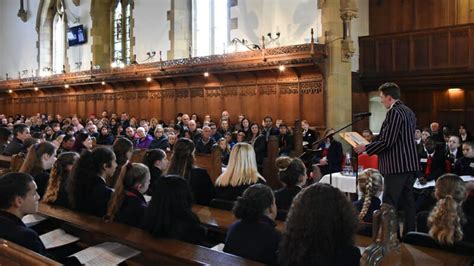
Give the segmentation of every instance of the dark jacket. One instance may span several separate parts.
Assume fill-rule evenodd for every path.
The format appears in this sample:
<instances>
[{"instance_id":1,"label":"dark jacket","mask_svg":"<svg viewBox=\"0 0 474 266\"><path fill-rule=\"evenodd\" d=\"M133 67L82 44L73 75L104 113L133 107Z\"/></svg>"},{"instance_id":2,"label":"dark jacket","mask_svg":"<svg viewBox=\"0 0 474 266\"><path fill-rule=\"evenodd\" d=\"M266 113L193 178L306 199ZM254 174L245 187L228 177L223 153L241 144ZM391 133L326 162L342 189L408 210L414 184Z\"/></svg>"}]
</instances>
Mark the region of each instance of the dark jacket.
<instances>
[{"instance_id":1,"label":"dark jacket","mask_svg":"<svg viewBox=\"0 0 474 266\"><path fill-rule=\"evenodd\" d=\"M234 201L243 194L244 191L249 187L255 184L245 184L247 185L233 186L216 186L216 198L230 201ZM262 180L260 178L257 182L257 183L261 183L265 184L266 183Z\"/></svg>"},{"instance_id":2,"label":"dark jacket","mask_svg":"<svg viewBox=\"0 0 474 266\"><path fill-rule=\"evenodd\" d=\"M262 216L256 221L246 221L240 220L234 223L229 227L223 251L229 253L249 259L261 262L266 264L275 265L277 256L276 254L281 237L280 233L275 229L276 225L275 222L266 216Z\"/></svg>"},{"instance_id":3,"label":"dark jacket","mask_svg":"<svg viewBox=\"0 0 474 266\"><path fill-rule=\"evenodd\" d=\"M279 210L289 210L292 203L294 197L301 191L301 187L297 186L292 186L294 187L285 187L280 189L275 192L275 197L276 205Z\"/></svg>"},{"instance_id":4,"label":"dark jacket","mask_svg":"<svg viewBox=\"0 0 474 266\"><path fill-rule=\"evenodd\" d=\"M202 137L197 137L195 141L196 153L207 154L211 154L212 152L213 147L216 142L211 138L210 137L207 143L205 143L203 142Z\"/></svg>"},{"instance_id":5,"label":"dark jacket","mask_svg":"<svg viewBox=\"0 0 474 266\"><path fill-rule=\"evenodd\" d=\"M463 157L459 159L458 159L456 163L455 164L454 170L453 172L458 175L462 176L463 175L469 175L474 176L474 158L471 158Z\"/></svg>"},{"instance_id":6,"label":"dark jacket","mask_svg":"<svg viewBox=\"0 0 474 266\"><path fill-rule=\"evenodd\" d=\"M41 198L42 198L47 188L49 180L50 174L48 171L42 171L40 172L34 176L34 180L37 186L37 191Z\"/></svg>"},{"instance_id":7,"label":"dark jacket","mask_svg":"<svg viewBox=\"0 0 474 266\"><path fill-rule=\"evenodd\" d=\"M131 226L138 227L142 224L146 209L148 204L143 196L139 191L134 189L125 192L125 196L123 200L122 204L115 216L115 221L126 224Z\"/></svg>"},{"instance_id":8,"label":"dark jacket","mask_svg":"<svg viewBox=\"0 0 474 266\"><path fill-rule=\"evenodd\" d=\"M215 189L207 170L201 168L193 167L188 178L187 178L193 193L194 201L196 204L205 205L209 205L210 201L215 197Z\"/></svg>"},{"instance_id":9,"label":"dark jacket","mask_svg":"<svg viewBox=\"0 0 474 266\"><path fill-rule=\"evenodd\" d=\"M342 170L342 166L343 154L342 145L339 141L333 140L329 148L327 156L328 163L329 164L324 166L320 166L321 172L323 175L336 172L341 172ZM320 153L313 158L313 162L318 163L319 163L319 160L323 158L322 153ZM325 145L325 142L321 142L318 147L318 149L324 149Z\"/></svg>"},{"instance_id":10,"label":"dark jacket","mask_svg":"<svg viewBox=\"0 0 474 266\"><path fill-rule=\"evenodd\" d=\"M305 147L308 148L312 148L312 144L317 140L318 136L314 130L310 129L308 129L305 133L303 130L303 141L308 142L307 146L306 144Z\"/></svg>"},{"instance_id":11,"label":"dark jacket","mask_svg":"<svg viewBox=\"0 0 474 266\"><path fill-rule=\"evenodd\" d=\"M101 145L112 145L114 142L114 136L111 134L109 134L105 136L101 134L97 137L97 139L96 144Z\"/></svg>"},{"instance_id":12,"label":"dark jacket","mask_svg":"<svg viewBox=\"0 0 474 266\"><path fill-rule=\"evenodd\" d=\"M102 178L97 175L92 181L91 187L90 185L87 195L89 195L76 203L76 210L87 213L95 216L102 217L106 214L108 202L109 202L112 193L112 189L108 187ZM84 187L79 189L85 189Z\"/></svg>"},{"instance_id":13,"label":"dark jacket","mask_svg":"<svg viewBox=\"0 0 474 266\"><path fill-rule=\"evenodd\" d=\"M419 160L416 148L416 144L414 134L416 127L416 117L412 110L406 106L400 101L396 101L391 108L387 112L386 117L383 123L377 140L365 146L368 155L377 154L379 159L379 170L382 175L406 173L415 172L420 170Z\"/></svg>"},{"instance_id":14,"label":"dark jacket","mask_svg":"<svg viewBox=\"0 0 474 266\"><path fill-rule=\"evenodd\" d=\"M366 214L363 219L364 222L368 223L372 223L373 217L373 212L380 209L381 203L380 199L378 197L372 196L371 198L371 202L368 210ZM357 212L360 212L362 210L364 202L364 198L363 196L360 200L356 201L353 202L354 207L356 208Z\"/></svg>"},{"instance_id":15,"label":"dark jacket","mask_svg":"<svg viewBox=\"0 0 474 266\"><path fill-rule=\"evenodd\" d=\"M15 137L5 148L3 154L9 156L20 153L21 152L26 152L26 148L21 140L20 140Z\"/></svg>"},{"instance_id":16,"label":"dark jacket","mask_svg":"<svg viewBox=\"0 0 474 266\"><path fill-rule=\"evenodd\" d=\"M150 195L151 196L152 194L153 188L156 181L160 178L161 178L163 173L162 172L159 168L153 166L150 170L150 183L149 188L146 194Z\"/></svg>"},{"instance_id":17,"label":"dark jacket","mask_svg":"<svg viewBox=\"0 0 474 266\"><path fill-rule=\"evenodd\" d=\"M286 135L280 135L279 138L279 155L282 155L289 156L290 152L294 149L294 145L293 136L288 134L284 134Z\"/></svg>"},{"instance_id":18,"label":"dark jacket","mask_svg":"<svg viewBox=\"0 0 474 266\"><path fill-rule=\"evenodd\" d=\"M264 135L259 135L255 140L253 144L253 146L255 151L257 164L260 165L262 164L265 157L267 157L267 143L266 139Z\"/></svg>"},{"instance_id":19,"label":"dark jacket","mask_svg":"<svg viewBox=\"0 0 474 266\"><path fill-rule=\"evenodd\" d=\"M430 169L428 175L426 175L426 170L428 166L429 159L428 157L429 155L425 151L420 154L419 153L420 162L422 169L420 173L419 172L418 177L422 176L428 181L435 180L439 177L446 172L446 165L445 154L443 149L440 148L435 151L433 156L431 160L432 160Z\"/></svg>"},{"instance_id":20,"label":"dark jacket","mask_svg":"<svg viewBox=\"0 0 474 266\"><path fill-rule=\"evenodd\" d=\"M149 147L149 149L160 149L164 151L166 151L170 146L167 137L163 135L158 139L154 139L151 143Z\"/></svg>"},{"instance_id":21,"label":"dark jacket","mask_svg":"<svg viewBox=\"0 0 474 266\"><path fill-rule=\"evenodd\" d=\"M15 243L42 255L47 255L46 249L35 231L27 227L19 218L12 214L2 210L0 210L0 237Z\"/></svg>"}]
</instances>

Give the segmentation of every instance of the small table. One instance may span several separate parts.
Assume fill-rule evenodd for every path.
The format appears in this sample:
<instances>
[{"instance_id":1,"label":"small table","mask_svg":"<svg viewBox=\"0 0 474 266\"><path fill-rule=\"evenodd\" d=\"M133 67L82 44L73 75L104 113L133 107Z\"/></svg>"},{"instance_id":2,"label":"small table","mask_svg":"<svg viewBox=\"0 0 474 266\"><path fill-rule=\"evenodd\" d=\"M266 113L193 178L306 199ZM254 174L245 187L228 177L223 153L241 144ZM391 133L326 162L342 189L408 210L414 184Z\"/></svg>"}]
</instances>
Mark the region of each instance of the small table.
<instances>
[{"instance_id":1,"label":"small table","mask_svg":"<svg viewBox=\"0 0 474 266\"><path fill-rule=\"evenodd\" d=\"M342 192L351 193L357 193L356 181L356 177L355 174L349 176L341 174L341 172L335 172L337 173L332 173L332 183L330 183L330 175L328 174L323 176L319 182L321 183L325 183L330 184L335 187L340 189Z\"/></svg>"}]
</instances>

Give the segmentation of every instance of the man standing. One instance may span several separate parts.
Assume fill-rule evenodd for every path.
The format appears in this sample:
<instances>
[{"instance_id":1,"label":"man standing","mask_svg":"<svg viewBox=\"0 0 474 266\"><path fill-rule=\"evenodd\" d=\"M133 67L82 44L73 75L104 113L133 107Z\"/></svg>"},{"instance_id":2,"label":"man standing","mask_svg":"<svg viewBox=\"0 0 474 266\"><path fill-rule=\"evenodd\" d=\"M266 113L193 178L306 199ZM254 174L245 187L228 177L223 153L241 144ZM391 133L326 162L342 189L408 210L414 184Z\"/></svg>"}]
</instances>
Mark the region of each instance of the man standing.
<instances>
[{"instance_id":1,"label":"man standing","mask_svg":"<svg viewBox=\"0 0 474 266\"><path fill-rule=\"evenodd\" d=\"M416 117L412 110L403 104L400 100L400 89L397 84L388 82L379 87L381 102L388 111L385 119L382 125L378 139L372 143L355 147L356 153L361 153L365 151L370 155L377 154L379 157L379 169L384 177L384 189L383 202L393 205L396 210L401 209L405 212L404 234L415 229L415 205L413 193L413 185L416 177L416 173L420 168L414 137L416 126Z\"/></svg>"}]
</instances>

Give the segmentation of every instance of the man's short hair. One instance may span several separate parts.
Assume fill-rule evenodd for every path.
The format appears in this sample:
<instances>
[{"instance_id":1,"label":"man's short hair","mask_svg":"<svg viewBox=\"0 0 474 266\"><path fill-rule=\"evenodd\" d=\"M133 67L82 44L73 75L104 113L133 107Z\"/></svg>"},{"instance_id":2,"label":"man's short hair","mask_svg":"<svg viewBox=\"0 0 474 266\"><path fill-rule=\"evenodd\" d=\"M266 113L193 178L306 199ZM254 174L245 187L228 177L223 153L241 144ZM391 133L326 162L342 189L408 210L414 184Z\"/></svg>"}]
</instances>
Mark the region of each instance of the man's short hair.
<instances>
[{"instance_id":1,"label":"man's short hair","mask_svg":"<svg viewBox=\"0 0 474 266\"><path fill-rule=\"evenodd\" d=\"M264 121L268 119L270 119L270 121L274 121L273 120L271 116L265 116L264 119Z\"/></svg>"},{"instance_id":2,"label":"man's short hair","mask_svg":"<svg viewBox=\"0 0 474 266\"><path fill-rule=\"evenodd\" d=\"M15 124L13 128L13 134L15 137L20 133L22 133L29 127L25 124L19 123L20 124Z\"/></svg>"},{"instance_id":3,"label":"man's short hair","mask_svg":"<svg viewBox=\"0 0 474 266\"><path fill-rule=\"evenodd\" d=\"M0 209L6 209L10 208L14 199L18 196L25 197L29 190L29 183L34 180L31 175L24 173L12 172L4 175L0 177Z\"/></svg>"},{"instance_id":4,"label":"man's short hair","mask_svg":"<svg viewBox=\"0 0 474 266\"><path fill-rule=\"evenodd\" d=\"M387 82L383 84L377 89L381 92L386 96L390 96L394 99L397 100L401 98L400 90L399 86L395 83L391 82Z\"/></svg>"}]
</instances>

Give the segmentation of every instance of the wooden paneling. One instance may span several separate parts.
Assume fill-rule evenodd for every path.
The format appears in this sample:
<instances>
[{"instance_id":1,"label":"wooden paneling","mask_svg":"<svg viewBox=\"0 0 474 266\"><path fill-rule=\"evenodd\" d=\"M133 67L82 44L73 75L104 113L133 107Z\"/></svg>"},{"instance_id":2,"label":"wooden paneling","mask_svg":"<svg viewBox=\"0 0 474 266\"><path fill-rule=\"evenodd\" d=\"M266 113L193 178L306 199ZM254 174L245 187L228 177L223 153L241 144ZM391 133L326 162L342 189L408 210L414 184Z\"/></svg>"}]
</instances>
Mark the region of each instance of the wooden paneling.
<instances>
[{"instance_id":1,"label":"wooden paneling","mask_svg":"<svg viewBox=\"0 0 474 266\"><path fill-rule=\"evenodd\" d=\"M467 68L469 72L474 70L474 24L467 24L469 25L447 27L430 30L393 34L389 34L381 36L368 36L359 38L359 43L361 52L360 63L360 72L364 75L368 75L372 76L380 74L386 75L392 72L407 72L408 75L413 74L419 74L412 71L424 71L452 69Z\"/></svg>"},{"instance_id":2,"label":"wooden paneling","mask_svg":"<svg viewBox=\"0 0 474 266\"><path fill-rule=\"evenodd\" d=\"M405 32L447 26L474 23L474 16L473 12L474 4L474 0L382 0L369 0L369 29L370 35L376 35L390 33Z\"/></svg>"},{"instance_id":3,"label":"wooden paneling","mask_svg":"<svg viewBox=\"0 0 474 266\"><path fill-rule=\"evenodd\" d=\"M212 87L192 88L179 88L173 89L167 88L148 90L150 88L128 84L117 85L114 91L105 93L91 87L78 90L77 94L72 95L62 94L48 95L41 97L22 96L14 99L8 98L0 99L0 113L11 115L18 113L32 115L38 112L52 114L59 113L66 117L75 114L85 117L92 113L99 114L105 109L115 113L127 112L133 117L149 119L153 117L167 121L174 119L178 112L187 113L197 113L202 119L206 114L210 114L214 121L218 120L223 110L228 110L231 115L231 121L237 121L238 114L243 113L253 122L260 124L264 116L269 115L276 119L283 119L285 123L292 124L295 119L307 119L312 126L324 126L324 110L323 83L321 74L313 73L312 78L301 81L290 81L283 79L279 82L250 84L245 85L233 84ZM126 86L131 86L133 90L129 90ZM50 108L57 105L59 108Z\"/></svg>"}]
</instances>

